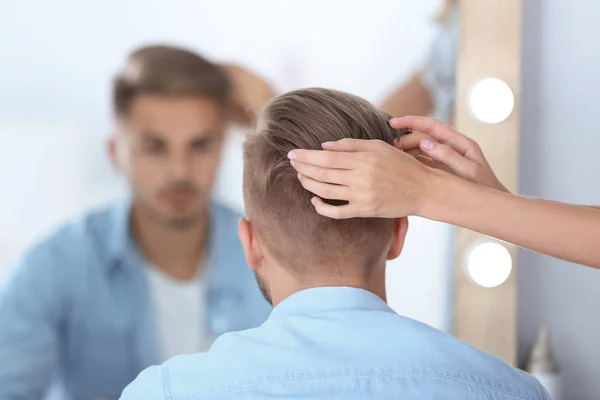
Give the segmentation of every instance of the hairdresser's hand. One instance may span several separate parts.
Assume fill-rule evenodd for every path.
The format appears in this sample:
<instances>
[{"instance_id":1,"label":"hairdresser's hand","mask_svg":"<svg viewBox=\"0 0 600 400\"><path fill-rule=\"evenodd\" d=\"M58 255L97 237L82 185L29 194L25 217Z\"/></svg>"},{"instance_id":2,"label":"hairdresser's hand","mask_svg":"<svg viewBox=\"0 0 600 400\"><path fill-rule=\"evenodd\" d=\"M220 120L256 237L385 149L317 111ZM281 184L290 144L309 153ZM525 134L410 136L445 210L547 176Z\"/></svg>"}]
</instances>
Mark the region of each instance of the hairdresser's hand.
<instances>
[{"instance_id":1,"label":"hairdresser's hand","mask_svg":"<svg viewBox=\"0 0 600 400\"><path fill-rule=\"evenodd\" d=\"M274 97L274 91L265 79L243 67L236 65L221 65L221 67L226 73L232 85L232 102L231 107L234 120L243 125L249 125L264 105Z\"/></svg>"},{"instance_id":2,"label":"hairdresser's hand","mask_svg":"<svg viewBox=\"0 0 600 400\"><path fill-rule=\"evenodd\" d=\"M430 118L408 116L400 118L395 118L390 121L390 125L396 129L410 128L414 133L401 136L396 142L396 146L410 154L425 164L431 167L444 170L462 178L477 184L498 190L508 192L496 176L491 168L478 144L473 140L465 136L444 123Z\"/></svg>"},{"instance_id":3,"label":"hairdresser's hand","mask_svg":"<svg viewBox=\"0 0 600 400\"><path fill-rule=\"evenodd\" d=\"M432 176L439 173L420 163L411 156L382 141L346 139L335 142L330 142L322 144L323 150L293 150L288 154L291 164L298 172L302 186L317 196L312 201L317 213L331 218L340 219L358 217L379 217L394 218L419 214L435 185ZM349 201L349 205L337 206L326 204L321 198Z\"/></svg>"}]
</instances>

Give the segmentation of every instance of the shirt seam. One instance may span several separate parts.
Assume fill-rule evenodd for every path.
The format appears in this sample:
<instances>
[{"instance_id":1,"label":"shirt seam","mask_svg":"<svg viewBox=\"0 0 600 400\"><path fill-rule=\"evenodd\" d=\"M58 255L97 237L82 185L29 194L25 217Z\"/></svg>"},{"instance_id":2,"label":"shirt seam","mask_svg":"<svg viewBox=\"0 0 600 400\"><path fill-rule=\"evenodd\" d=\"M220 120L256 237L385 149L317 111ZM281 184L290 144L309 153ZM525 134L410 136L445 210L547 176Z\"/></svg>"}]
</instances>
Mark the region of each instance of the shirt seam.
<instances>
[{"instance_id":1,"label":"shirt seam","mask_svg":"<svg viewBox=\"0 0 600 400\"><path fill-rule=\"evenodd\" d=\"M490 399L487 394L486 392L481 386L477 385L476 387L477 387L483 396L486 400L490 400ZM512 395L511 393L511 395L516 397L516 395ZM494 390L496 390L495 388Z\"/></svg>"},{"instance_id":2,"label":"shirt seam","mask_svg":"<svg viewBox=\"0 0 600 400\"><path fill-rule=\"evenodd\" d=\"M520 394L513 393L509 391L487 384L464 378L450 376L442 374L430 373L371 373L369 374L355 374L335 375L324 377L287 378L267 381L263 381L258 383L232 389L226 390L222 392L204 396L182 397L188 400L205 400L222 396L236 392L251 389L265 385L295 381L305 381L331 379L362 378L370 378L380 376L396 376L411 377L415 376L432 377L472 384L480 389L484 388L493 390L497 392L506 394L522 400L532 400L531 396L524 397ZM173 396L165 400L174 400ZM485 392L482 393L489 398Z\"/></svg>"},{"instance_id":3,"label":"shirt seam","mask_svg":"<svg viewBox=\"0 0 600 400\"><path fill-rule=\"evenodd\" d=\"M173 398L172 391L170 386L169 371L169 366L167 365L163 365L162 368L163 389L163 393L165 397L165 400L173 400Z\"/></svg>"}]
</instances>

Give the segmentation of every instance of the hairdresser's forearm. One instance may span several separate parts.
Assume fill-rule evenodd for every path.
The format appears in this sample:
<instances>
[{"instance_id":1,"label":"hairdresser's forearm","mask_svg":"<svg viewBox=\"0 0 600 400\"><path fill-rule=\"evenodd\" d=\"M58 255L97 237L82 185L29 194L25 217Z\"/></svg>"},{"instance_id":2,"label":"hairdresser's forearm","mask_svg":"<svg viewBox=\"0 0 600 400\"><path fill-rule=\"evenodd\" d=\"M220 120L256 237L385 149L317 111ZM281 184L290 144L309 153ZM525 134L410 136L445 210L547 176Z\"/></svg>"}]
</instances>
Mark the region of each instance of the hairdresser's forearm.
<instances>
[{"instance_id":1,"label":"hairdresser's forearm","mask_svg":"<svg viewBox=\"0 0 600 400\"><path fill-rule=\"evenodd\" d=\"M437 189L432 195L434 199L430 205L423 208L422 216L464 227L534 251L577 263L600 268L600 210L596 208L571 205L516 196L469 183L458 179L445 176L438 176Z\"/></svg>"}]
</instances>

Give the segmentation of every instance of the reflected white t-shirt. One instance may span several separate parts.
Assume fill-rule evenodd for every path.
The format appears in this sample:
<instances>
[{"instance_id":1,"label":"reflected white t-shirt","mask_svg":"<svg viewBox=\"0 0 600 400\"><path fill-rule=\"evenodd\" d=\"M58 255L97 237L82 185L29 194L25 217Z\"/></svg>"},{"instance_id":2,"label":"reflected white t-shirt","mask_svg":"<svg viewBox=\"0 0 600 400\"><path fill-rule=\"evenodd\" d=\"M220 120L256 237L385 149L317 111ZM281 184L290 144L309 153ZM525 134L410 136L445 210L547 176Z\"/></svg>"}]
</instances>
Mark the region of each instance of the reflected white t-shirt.
<instances>
[{"instance_id":1,"label":"reflected white t-shirt","mask_svg":"<svg viewBox=\"0 0 600 400\"><path fill-rule=\"evenodd\" d=\"M196 353L208 350L212 342L207 331L205 321L206 304L205 297L205 282L201 277L188 281L177 281L156 267L147 267L151 297L153 302L159 348L159 359L161 363L177 355Z\"/></svg>"}]
</instances>

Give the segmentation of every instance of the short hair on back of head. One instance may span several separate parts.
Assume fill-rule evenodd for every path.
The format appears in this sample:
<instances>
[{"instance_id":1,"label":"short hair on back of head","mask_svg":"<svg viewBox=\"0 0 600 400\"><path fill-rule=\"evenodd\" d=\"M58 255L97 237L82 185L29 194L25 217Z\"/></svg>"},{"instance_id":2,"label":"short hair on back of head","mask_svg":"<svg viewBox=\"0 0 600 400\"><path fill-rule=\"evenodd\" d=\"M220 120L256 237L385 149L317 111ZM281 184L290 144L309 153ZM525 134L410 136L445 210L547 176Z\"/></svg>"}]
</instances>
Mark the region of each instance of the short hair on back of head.
<instances>
[{"instance_id":1,"label":"short hair on back of head","mask_svg":"<svg viewBox=\"0 0 600 400\"><path fill-rule=\"evenodd\" d=\"M139 48L131 53L126 60L124 68L115 78L113 88L113 108L116 115L120 117L126 115L133 100L138 94L149 94L173 96L195 95L208 97L222 105L226 103L231 91L229 79L224 71L219 67L193 52L182 48L164 45L153 45Z\"/></svg>"},{"instance_id":2,"label":"short hair on back of head","mask_svg":"<svg viewBox=\"0 0 600 400\"><path fill-rule=\"evenodd\" d=\"M295 149L322 150L321 143L347 138L385 141L388 145L393 143L392 130L388 123L390 116L382 112L365 100L350 94L334 90L319 88L309 88L286 93L273 100L263 111L258 119L256 129L248 135L244 145L244 199L248 218L260 233L263 244L282 266L287 267L300 276L307 276L313 273L344 274L344 270L336 271L331 268L345 264L361 268L360 272L369 273L371 266L380 261L392 235L393 221L389 219L363 218L336 220L319 215L310 202L314 195L302 187L287 157L289 151ZM324 199L331 204L340 204L334 199Z\"/></svg>"}]
</instances>

